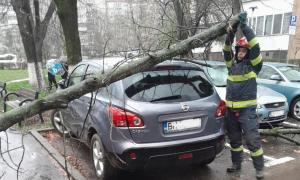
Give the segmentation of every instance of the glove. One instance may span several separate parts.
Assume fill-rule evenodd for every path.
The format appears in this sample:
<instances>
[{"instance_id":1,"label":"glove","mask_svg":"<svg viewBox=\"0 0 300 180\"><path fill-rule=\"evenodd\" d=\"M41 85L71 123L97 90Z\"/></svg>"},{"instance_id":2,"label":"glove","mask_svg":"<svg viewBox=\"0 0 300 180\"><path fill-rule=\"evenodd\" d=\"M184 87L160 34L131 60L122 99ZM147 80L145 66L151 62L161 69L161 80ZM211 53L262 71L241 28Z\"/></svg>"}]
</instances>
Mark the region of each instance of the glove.
<instances>
[{"instance_id":1,"label":"glove","mask_svg":"<svg viewBox=\"0 0 300 180\"><path fill-rule=\"evenodd\" d=\"M239 20L241 25L246 25L247 21L247 12L242 12L239 16Z\"/></svg>"}]
</instances>

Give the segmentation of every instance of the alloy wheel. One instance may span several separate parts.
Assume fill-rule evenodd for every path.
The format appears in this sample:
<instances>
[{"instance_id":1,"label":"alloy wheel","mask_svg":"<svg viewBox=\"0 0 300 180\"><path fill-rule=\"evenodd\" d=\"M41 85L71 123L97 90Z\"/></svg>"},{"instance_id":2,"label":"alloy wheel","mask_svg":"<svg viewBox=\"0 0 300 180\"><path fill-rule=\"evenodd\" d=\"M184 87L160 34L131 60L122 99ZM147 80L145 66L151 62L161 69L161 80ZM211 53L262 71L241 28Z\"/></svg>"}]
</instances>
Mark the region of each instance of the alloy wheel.
<instances>
[{"instance_id":1,"label":"alloy wheel","mask_svg":"<svg viewBox=\"0 0 300 180\"><path fill-rule=\"evenodd\" d=\"M94 165L96 170L97 176L101 176L103 174L104 170L104 162L103 151L101 147L100 142L97 140L95 140L93 144L93 157Z\"/></svg>"},{"instance_id":2,"label":"alloy wheel","mask_svg":"<svg viewBox=\"0 0 300 180\"><path fill-rule=\"evenodd\" d=\"M61 118L60 113L59 111L56 111L53 118L53 125L54 125L56 130L60 133L63 134L63 133L67 134L68 132L64 126Z\"/></svg>"},{"instance_id":3,"label":"alloy wheel","mask_svg":"<svg viewBox=\"0 0 300 180\"><path fill-rule=\"evenodd\" d=\"M293 108L293 112L294 116L298 119L300 119L300 101L297 101L294 106Z\"/></svg>"}]
</instances>

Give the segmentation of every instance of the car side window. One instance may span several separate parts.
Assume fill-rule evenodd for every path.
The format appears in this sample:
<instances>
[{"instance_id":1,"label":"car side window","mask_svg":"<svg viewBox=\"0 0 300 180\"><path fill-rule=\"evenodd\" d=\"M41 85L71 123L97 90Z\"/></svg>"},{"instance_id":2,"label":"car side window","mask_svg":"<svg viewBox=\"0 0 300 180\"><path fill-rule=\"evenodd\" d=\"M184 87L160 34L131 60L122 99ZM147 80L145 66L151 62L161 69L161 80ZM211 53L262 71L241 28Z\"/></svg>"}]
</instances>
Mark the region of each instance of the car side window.
<instances>
[{"instance_id":1,"label":"car side window","mask_svg":"<svg viewBox=\"0 0 300 180\"><path fill-rule=\"evenodd\" d=\"M261 71L258 76L259 78L264 79L271 79L269 78L273 75L279 75L278 71L277 73L276 70L272 68L267 66L263 66Z\"/></svg>"},{"instance_id":2,"label":"car side window","mask_svg":"<svg viewBox=\"0 0 300 180\"><path fill-rule=\"evenodd\" d=\"M100 73L100 68L97 67L92 65L89 65L86 72L84 79L88 78L89 77L95 76L95 74Z\"/></svg>"},{"instance_id":3,"label":"car side window","mask_svg":"<svg viewBox=\"0 0 300 180\"><path fill-rule=\"evenodd\" d=\"M81 65L75 68L77 69L74 70L70 76L68 83L68 86L70 86L80 83L82 79L86 69L86 65Z\"/></svg>"}]
</instances>

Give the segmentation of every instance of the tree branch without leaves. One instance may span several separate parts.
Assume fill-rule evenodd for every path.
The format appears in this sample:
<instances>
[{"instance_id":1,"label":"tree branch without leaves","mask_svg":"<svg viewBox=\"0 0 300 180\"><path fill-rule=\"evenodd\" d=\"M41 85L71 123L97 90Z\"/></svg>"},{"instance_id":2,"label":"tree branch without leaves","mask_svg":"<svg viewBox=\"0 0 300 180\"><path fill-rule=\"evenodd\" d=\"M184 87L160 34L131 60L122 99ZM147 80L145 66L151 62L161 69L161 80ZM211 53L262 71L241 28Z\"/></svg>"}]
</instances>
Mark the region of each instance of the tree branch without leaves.
<instances>
[{"instance_id":1,"label":"tree branch without leaves","mask_svg":"<svg viewBox=\"0 0 300 180\"><path fill-rule=\"evenodd\" d=\"M0 115L0 131L4 131L13 125L21 121L25 118L30 117L44 111L57 108L63 108L67 107L68 103L73 100L78 98L85 94L96 90L109 84L122 79L136 73L146 70L159 63L178 55L184 54L191 50L191 49L199 47L208 42L215 39L220 36L224 35L226 33L226 29L228 25L228 22L222 22L210 28L205 31L182 41L172 45L168 48L153 52L146 55L131 62L121 66L117 70L113 69L109 71L104 74L98 74L96 78L91 78L84 81L77 85L68 88L50 95L42 99L37 100L16 109L12 110ZM234 16L230 23L230 24L234 24L238 23L238 16Z\"/></svg>"}]
</instances>

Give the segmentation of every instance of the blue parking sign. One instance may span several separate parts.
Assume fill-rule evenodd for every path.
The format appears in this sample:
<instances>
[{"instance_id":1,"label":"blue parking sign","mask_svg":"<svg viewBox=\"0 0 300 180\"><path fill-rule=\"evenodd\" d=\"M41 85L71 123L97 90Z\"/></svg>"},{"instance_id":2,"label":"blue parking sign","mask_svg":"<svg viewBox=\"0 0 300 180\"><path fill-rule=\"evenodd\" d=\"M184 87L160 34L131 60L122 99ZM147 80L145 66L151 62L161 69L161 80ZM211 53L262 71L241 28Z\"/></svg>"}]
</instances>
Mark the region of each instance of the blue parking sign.
<instances>
[{"instance_id":1,"label":"blue parking sign","mask_svg":"<svg viewBox=\"0 0 300 180\"><path fill-rule=\"evenodd\" d=\"M297 16L290 16L289 22L289 26L296 26L297 18Z\"/></svg>"}]
</instances>

